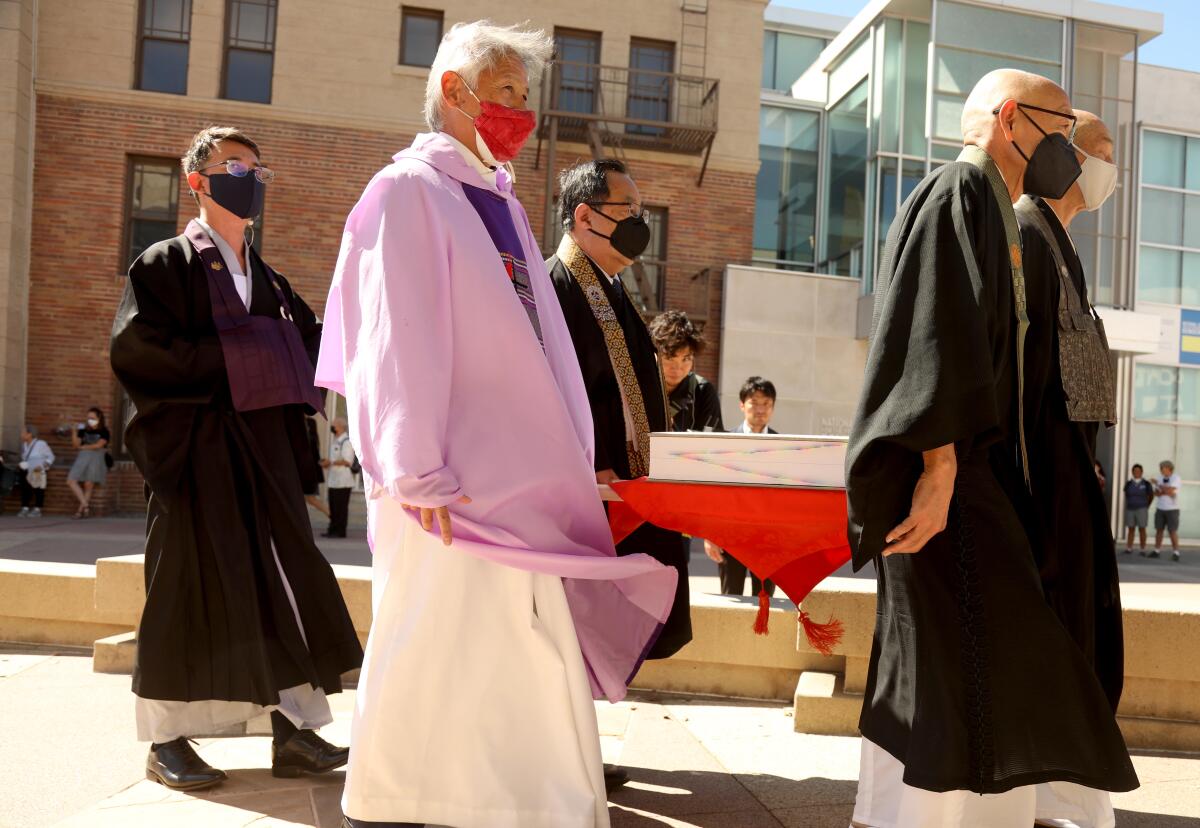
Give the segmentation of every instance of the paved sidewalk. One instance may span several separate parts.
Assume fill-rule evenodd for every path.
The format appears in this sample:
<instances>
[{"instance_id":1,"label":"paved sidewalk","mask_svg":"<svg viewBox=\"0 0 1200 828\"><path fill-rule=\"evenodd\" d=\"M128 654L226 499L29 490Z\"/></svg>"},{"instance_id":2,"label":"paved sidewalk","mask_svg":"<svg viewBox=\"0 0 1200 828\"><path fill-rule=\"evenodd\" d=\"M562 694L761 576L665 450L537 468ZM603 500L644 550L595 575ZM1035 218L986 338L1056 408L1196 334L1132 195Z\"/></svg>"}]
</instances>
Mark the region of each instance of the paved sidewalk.
<instances>
[{"instance_id":1,"label":"paved sidewalk","mask_svg":"<svg viewBox=\"0 0 1200 828\"><path fill-rule=\"evenodd\" d=\"M0 648L0 704L4 750L0 754L0 828L32 828L54 825L66 828L213 828L297 826L337 828L342 773L298 780L276 780L269 774L269 737L204 740L199 749L206 759L230 772L230 780L214 791L193 795L172 792L143 778L144 745L133 741L133 706L127 677L92 674L85 656ZM610 812L613 828L846 828L851 814L857 771L858 739L794 734L788 706L642 693L619 705L598 705L605 759L626 765L633 782L611 798ZM1200 828L1200 756L1138 755L1135 760L1144 787L1115 797L1119 828ZM346 743L354 693L335 698L336 722L322 732L333 742Z\"/></svg>"}]
</instances>

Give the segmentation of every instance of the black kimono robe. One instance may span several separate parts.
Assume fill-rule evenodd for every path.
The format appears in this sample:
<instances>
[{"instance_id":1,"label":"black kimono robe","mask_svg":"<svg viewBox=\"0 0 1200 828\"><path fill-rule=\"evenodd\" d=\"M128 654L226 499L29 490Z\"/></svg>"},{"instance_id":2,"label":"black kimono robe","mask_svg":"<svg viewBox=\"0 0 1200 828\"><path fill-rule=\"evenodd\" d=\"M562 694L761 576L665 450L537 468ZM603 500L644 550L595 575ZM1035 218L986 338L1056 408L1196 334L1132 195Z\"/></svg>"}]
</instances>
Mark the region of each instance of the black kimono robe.
<instances>
[{"instance_id":1,"label":"black kimono robe","mask_svg":"<svg viewBox=\"0 0 1200 828\"><path fill-rule=\"evenodd\" d=\"M630 479L624 411L619 387L602 330L594 315L581 287L565 265L555 255L546 263L572 337L587 391L595 429L595 467L597 471L612 469L620 479ZM688 582L688 556L680 533L644 523L617 546L619 556L645 552L662 563L676 568L679 574L676 596L668 620L647 658L656 659L670 657L691 640L690 597ZM599 280L613 307L622 330L642 394L650 431L670 431L663 387L657 360L657 352L644 321L623 289L618 291L597 268Z\"/></svg>"},{"instance_id":2,"label":"black kimono robe","mask_svg":"<svg viewBox=\"0 0 1200 828\"><path fill-rule=\"evenodd\" d=\"M279 690L306 684L332 694L341 690L341 673L361 666L362 650L331 567L314 543L297 463L310 454L304 406L292 405L240 412L233 409L221 345L213 320L206 272L191 242L181 236L151 246L133 265L113 327L111 359L114 372L137 408L124 439L146 481L149 496L145 570L147 598L139 629L132 689L142 698L185 701L222 700L278 705ZM279 318L280 308L261 259L252 252L251 314ZM280 284L313 362L316 358L321 328L313 313L281 277ZM272 552L273 547L293 594L303 628L303 638Z\"/></svg>"},{"instance_id":3,"label":"black kimono robe","mask_svg":"<svg viewBox=\"0 0 1200 828\"><path fill-rule=\"evenodd\" d=\"M968 163L952 162L930 174L910 195L891 226L877 284L876 325L868 357L864 388L848 445L847 472L850 542L856 569L875 561L878 595L876 626L860 724L862 734L904 764L904 783L931 791L966 790L990 794L1045 781L1064 780L1106 790L1129 790L1138 782L1110 706L1088 662L1043 598L1038 570L1011 493L1024 483L1004 440L1016 427L1015 324L1007 242L999 204L984 173ZM953 443L959 468L946 528L917 553L882 557L885 535L908 514L924 451Z\"/></svg>"},{"instance_id":4,"label":"black kimono robe","mask_svg":"<svg viewBox=\"0 0 1200 828\"><path fill-rule=\"evenodd\" d=\"M1018 214L1022 237L1030 329L1026 342L1026 377L1025 404L1031 495L1027 524L1046 599L1094 669L1115 712L1123 685L1123 636L1116 552L1102 490L1094 470L1095 448L1099 423L1069 420L1060 370L1058 343L1058 314L1061 285L1053 253L1034 224ZM1070 239L1051 207L1039 198L1034 200L1056 237L1074 287L1086 308L1089 304L1083 268Z\"/></svg>"}]
</instances>

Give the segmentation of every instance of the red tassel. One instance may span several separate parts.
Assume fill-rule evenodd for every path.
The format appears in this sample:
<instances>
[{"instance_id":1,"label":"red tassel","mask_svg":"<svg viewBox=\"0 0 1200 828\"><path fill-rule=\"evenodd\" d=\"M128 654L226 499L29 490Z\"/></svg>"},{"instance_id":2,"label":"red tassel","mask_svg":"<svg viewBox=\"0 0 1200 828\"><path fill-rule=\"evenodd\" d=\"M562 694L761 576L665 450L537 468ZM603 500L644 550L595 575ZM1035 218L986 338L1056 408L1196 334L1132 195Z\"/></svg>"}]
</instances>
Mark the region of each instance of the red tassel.
<instances>
[{"instance_id":1,"label":"red tassel","mask_svg":"<svg viewBox=\"0 0 1200 828\"><path fill-rule=\"evenodd\" d=\"M823 655L832 655L834 647L841 642L844 632L844 627L841 621L831 617L827 623L821 624L814 622L805 611L800 610L798 614L807 639L812 648Z\"/></svg>"},{"instance_id":2,"label":"red tassel","mask_svg":"<svg viewBox=\"0 0 1200 828\"><path fill-rule=\"evenodd\" d=\"M768 625L770 605L770 597L764 587L758 595L759 603L759 609L754 624L754 632L758 635L765 635L769 633Z\"/></svg>"}]
</instances>

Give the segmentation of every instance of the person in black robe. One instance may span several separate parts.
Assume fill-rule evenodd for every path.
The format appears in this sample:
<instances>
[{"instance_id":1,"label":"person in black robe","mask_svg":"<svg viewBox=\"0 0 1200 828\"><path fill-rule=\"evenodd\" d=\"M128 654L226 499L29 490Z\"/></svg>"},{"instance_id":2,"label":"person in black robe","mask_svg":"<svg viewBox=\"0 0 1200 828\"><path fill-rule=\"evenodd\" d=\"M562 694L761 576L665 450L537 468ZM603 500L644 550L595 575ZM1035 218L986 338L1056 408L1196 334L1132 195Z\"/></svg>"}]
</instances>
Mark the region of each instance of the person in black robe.
<instances>
[{"instance_id":1,"label":"person in black robe","mask_svg":"<svg viewBox=\"0 0 1200 828\"><path fill-rule=\"evenodd\" d=\"M1024 189L1063 192L1077 174L1063 159L1075 159L1064 136L1073 121L1066 93L1045 78L1014 70L998 70L983 77L964 105L964 153L928 176L907 199L891 226L877 277L875 319L864 384L847 451L848 534L856 570L875 562L879 605L859 727L864 737L855 825L932 824L937 813L957 813L961 825L983 824L976 807L1007 809L1004 819L986 824L1029 825L1036 816L1052 818L1028 786L1044 783L1085 785L1071 793L1100 820L1112 810L1105 791L1133 789L1138 781L1108 701L1088 662L1043 597L1039 573L1014 500L1024 482L1005 439L1020 430L1018 366L1021 290L1019 238L1010 202ZM971 796L1010 793L1001 799Z\"/></svg>"},{"instance_id":2,"label":"person in black robe","mask_svg":"<svg viewBox=\"0 0 1200 828\"><path fill-rule=\"evenodd\" d=\"M332 720L326 694L341 692L341 674L361 666L362 650L331 567L314 544L297 463L310 452L305 417L323 404L312 382L321 328L310 308L242 239L244 229L261 208L264 184L273 174L260 166L256 144L238 130L216 126L198 134L182 163L201 212L182 235L153 245L134 261L113 328L111 359L114 372L137 408L124 438L147 486L146 603L139 626L133 679L140 739L151 741L146 775L172 788L193 789L219 784L226 775L201 760L187 739L244 722L270 708L273 728L272 771L277 777L327 771L346 763L348 750L325 743L312 730Z\"/></svg>"},{"instance_id":3,"label":"person in black robe","mask_svg":"<svg viewBox=\"0 0 1200 828\"><path fill-rule=\"evenodd\" d=\"M1112 163L1113 140L1102 122L1094 114L1076 109L1077 126L1074 144L1081 150L1082 174L1062 199L1052 200L1026 196L1016 206L1024 253L1024 268L1030 325L1025 351L1026 379L1025 398L1030 484L1029 532L1046 599L1094 669L1115 712L1123 685L1123 636L1116 552L1101 484L1094 469L1099 422L1089 413L1070 417L1060 364L1060 317L1070 314L1058 263L1060 256L1068 271L1069 286L1082 310L1091 311L1083 267L1066 228L1081 211L1098 209L1116 187L1117 169ZM1111 399L1112 385L1094 391ZM1052 232L1055 251L1043 231Z\"/></svg>"},{"instance_id":4,"label":"person in black robe","mask_svg":"<svg viewBox=\"0 0 1200 828\"><path fill-rule=\"evenodd\" d=\"M644 476L648 473L649 433L669 430L668 409L656 348L645 323L618 276L644 251L650 237L637 187L620 160L586 161L563 172L560 178L560 210L566 234L558 250L546 263L572 336L589 399L595 430L595 466L598 484ZM679 571L678 587L670 615L647 658L669 658L692 638L687 559L681 534L645 522L616 546L618 555L646 553Z\"/></svg>"}]
</instances>

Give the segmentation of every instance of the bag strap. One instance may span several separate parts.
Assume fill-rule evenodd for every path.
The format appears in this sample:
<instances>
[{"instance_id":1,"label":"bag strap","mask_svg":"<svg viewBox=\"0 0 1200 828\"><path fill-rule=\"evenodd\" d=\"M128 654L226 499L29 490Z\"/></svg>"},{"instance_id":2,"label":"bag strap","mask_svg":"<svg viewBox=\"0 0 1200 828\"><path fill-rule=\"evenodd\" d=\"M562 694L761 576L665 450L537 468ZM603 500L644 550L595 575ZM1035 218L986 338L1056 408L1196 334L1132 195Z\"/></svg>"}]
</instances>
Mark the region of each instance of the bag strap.
<instances>
[{"instance_id":1,"label":"bag strap","mask_svg":"<svg viewBox=\"0 0 1200 828\"><path fill-rule=\"evenodd\" d=\"M1020 458L1026 486L1030 488L1030 481L1023 401L1025 384L1025 341L1029 326L1025 286L1022 264L1022 248L1019 229L1006 184L996 164L982 148L972 145L966 145L956 160L970 164L984 172L990 183L1002 217L1008 246L1015 315L1018 323L1017 349L1018 397L1018 429Z\"/></svg>"}]
</instances>

